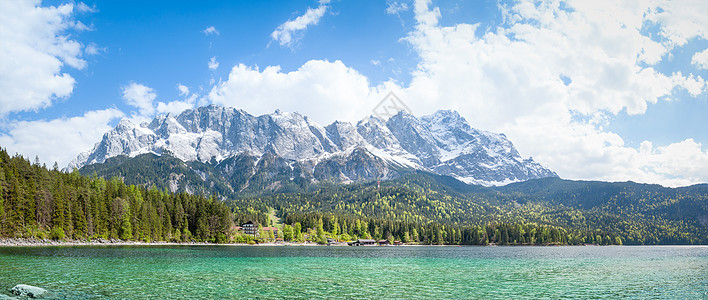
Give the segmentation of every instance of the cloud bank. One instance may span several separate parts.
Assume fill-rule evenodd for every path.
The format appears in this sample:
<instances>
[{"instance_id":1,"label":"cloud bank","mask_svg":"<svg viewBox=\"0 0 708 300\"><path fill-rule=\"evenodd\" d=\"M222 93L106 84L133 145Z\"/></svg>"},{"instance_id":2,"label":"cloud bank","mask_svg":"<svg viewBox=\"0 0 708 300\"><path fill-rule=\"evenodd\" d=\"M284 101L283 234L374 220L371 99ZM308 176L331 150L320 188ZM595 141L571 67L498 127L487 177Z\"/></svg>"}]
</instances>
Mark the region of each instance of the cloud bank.
<instances>
[{"instance_id":1,"label":"cloud bank","mask_svg":"<svg viewBox=\"0 0 708 300\"><path fill-rule=\"evenodd\" d=\"M530 155L565 178L616 181L630 180L675 186L708 181L708 174L696 171L695 165L708 170L708 152L701 151L702 145L690 140L681 141L664 147L654 147L647 141L638 149L626 146L619 135L602 129L610 117L624 111L631 115L644 114L648 105L661 101L682 89L695 96L706 92L706 83L702 77L678 73L662 74L653 67L666 58L671 49L696 36L705 37L704 33L693 29L706 21L702 16L682 12L671 16L672 9L663 10L656 6L637 7L624 2L608 1L570 1L565 9L557 2L517 2L501 5L506 25L477 36L478 24L439 25L440 11L427 1L416 1L414 9L418 26L406 39L420 54L421 60L406 91L412 106L424 113L428 113L440 107L456 108L477 127L506 133L524 155ZM658 42L642 34L643 26L650 21L659 23L666 40Z\"/></svg>"},{"instance_id":2,"label":"cloud bank","mask_svg":"<svg viewBox=\"0 0 708 300\"><path fill-rule=\"evenodd\" d=\"M39 7L39 0L29 1L0 1L0 52L0 111L0 115L19 111L36 110L50 106L55 99L66 98L72 94L76 79L66 72L66 66L80 70L86 68L86 61L81 58L83 45L70 36L69 31L81 31L88 28L80 22L72 20L76 7L72 4L66 4L56 7ZM87 12L88 5L78 5L78 10Z\"/></svg>"},{"instance_id":3,"label":"cloud bank","mask_svg":"<svg viewBox=\"0 0 708 300\"><path fill-rule=\"evenodd\" d=\"M60 169L64 167L80 153L93 147L95 143L101 139L104 133L112 129L109 123L125 116L120 110L113 108L103 110L89 111L80 116L50 120L26 121L13 121L8 124L8 134L0 134L0 144L12 153L17 152L32 160L37 156L43 161L49 163L49 167L55 162L59 163Z\"/></svg>"},{"instance_id":4,"label":"cloud bank","mask_svg":"<svg viewBox=\"0 0 708 300\"><path fill-rule=\"evenodd\" d=\"M262 70L241 64L232 68L227 80L217 83L208 94L208 100L213 103L240 108L254 114L261 114L272 113L276 108L286 111L299 112L312 118L318 122L324 123L336 120L357 120L372 113L371 110L384 95L383 92L388 88L400 89L391 83L387 83L376 87L371 87L368 78L339 61L311 60L306 63L297 70L290 72L282 72L280 66L269 66Z\"/></svg>"},{"instance_id":5,"label":"cloud bank","mask_svg":"<svg viewBox=\"0 0 708 300\"><path fill-rule=\"evenodd\" d=\"M636 148L627 146L620 135L603 129L620 111L632 115L644 114L649 105L670 99L678 90L695 97L706 94L706 81L699 76L680 72L667 74L657 71L655 66L671 56L672 50L695 38L706 39L704 13L707 4L698 3L693 11L671 2L628 3L612 1L587 2L523 1L499 4L505 24L479 33L480 24L439 25L442 14L430 1L421 0L414 4L416 27L405 39L418 53L420 60L409 85L403 86L392 81L373 87L366 77L339 61L311 60L295 71L283 72L276 65L260 70L242 65L234 66L227 80L218 83L208 95L211 102L238 107L257 114L267 113L276 108L300 112L324 123L337 119L355 122L368 114L386 90L393 90L418 114L427 114L441 108L455 108L477 128L506 133L525 156L531 156L565 178L616 181L630 180L676 186L708 181L708 155L701 144L689 139L664 146L655 146L648 140ZM658 26L660 38L645 35L647 23ZM694 56L694 64L702 65L703 53Z\"/></svg>"},{"instance_id":6,"label":"cloud bank","mask_svg":"<svg viewBox=\"0 0 708 300\"><path fill-rule=\"evenodd\" d=\"M704 78L687 70L663 73L657 65L672 59L672 51L694 40L708 40L708 5L699 0L692 5L670 1L617 2L613 1L520 1L499 3L503 24L487 29L479 24L440 25L444 16L430 1L420 0L410 6L389 1L386 13L396 15L403 10L413 10L416 26L403 40L419 55L419 62L409 83L405 85L392 80L376 85L361 73L338 60L310 60L294 71L285 72L279 66L257 67L240 64L233 67L228 77L213 84L204 97L191 92L187 86L176 85L181 99L160 102L156 91L143 84L131 83L123 87L123 100L138 111L132 117L148 118L160 113L178 113L197 104L215 103L244 109L254 114L270 113L277 108L302 113L323 124L336 120L357 121L365 117L389 91L394 91L418 116L443 108L457 109L475 128L506 133L524 156L530 156L567 179L622 181L628 180L677 186L708 181L708 151L692 138L660 146L646 140L636 147L627 146L621 136L605 129L616 114L642 115L651 104L668 101L678 92L693 96L684 101L698 101L707 94L708 87ZM46 107L55 99L71 95L74 79L62 71L62 67L85 68L80 45L62 33L74 26L70 18L72 5L39 9L35 4L1 2L0 13L9 25L21 9L44 13L26 20L28 25L10 25L24 36L3 36L1 40L15 43L21 48L0 46L0 52L26 48L28 54L11 54L27 64L32 63L31 74L12 73L13 78L24 78L24 82L3 80L2 113ZM88 112L81 116L47 121L10 122L8 133L0 136L0 142L12 151L40 154L41 158L66 162L101 138L99 133L78 130L88 128L105 131L109 122L126 115L116 109ZM328 9L328 1L321 1L317 8L309 8L303 15L281 24L270 37L282 46L293 46L309 26L316 25ZM691 65L697 69L708 69L708 50L701 49L691 56ZM58 129L67 130L71 145L52 139ZM49 152L36 146L45 139L49 141L45 149L66 149L67 155ZM1 67L16 73L16 66L3 60ZM208 65L211 70L219 67L214 56ZM212 26L203 31L206 35L219 33ZM26 130L32 130L40 140L36 140ZM8 99L26 99L19 103ZM27 78L38 80L27 84Z\"/></svg>"}]
</instances>

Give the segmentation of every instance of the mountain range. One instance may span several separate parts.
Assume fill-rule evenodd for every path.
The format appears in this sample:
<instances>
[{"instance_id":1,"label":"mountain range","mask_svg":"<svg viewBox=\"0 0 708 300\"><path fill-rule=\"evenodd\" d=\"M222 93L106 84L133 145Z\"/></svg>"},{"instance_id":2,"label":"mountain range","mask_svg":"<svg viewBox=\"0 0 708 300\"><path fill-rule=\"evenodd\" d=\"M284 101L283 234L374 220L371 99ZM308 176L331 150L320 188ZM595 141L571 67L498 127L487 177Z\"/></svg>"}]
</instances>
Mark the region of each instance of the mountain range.
<instances>
[{"instance_id":1,"label":"mountain range","mask_svg":"<svg viewBox=\"0 0 708 300\"><path fill-rule=\"evenodd\" d=\"M82 153L68 165L70 169L104 163L111 158L124 157L132 158L145 154L177 158L186 163L194 162L216 166L215 171L228 178L238 171L242 182L231 189L242 189L258 174L266 173L266 177L287 177L291 180L326 181L345 183L396 178L407 172L419 170L453 177L467 183L488 186L502 185L536 178L557 177L555 173L529 158L524 160L505 135L474 129L457 111L443 110L419 118L402 111L386 120L371 115L355 124L338 121L323 127L300 113L276 112L256 117L240 109L213 105L183 111L178 115L159 115L149 123L135 124L125 119L104 135L91 151ZM207 174L190 164L185 171L198 173L203 180L207 180Z\"/></svg>"}]
</instances>

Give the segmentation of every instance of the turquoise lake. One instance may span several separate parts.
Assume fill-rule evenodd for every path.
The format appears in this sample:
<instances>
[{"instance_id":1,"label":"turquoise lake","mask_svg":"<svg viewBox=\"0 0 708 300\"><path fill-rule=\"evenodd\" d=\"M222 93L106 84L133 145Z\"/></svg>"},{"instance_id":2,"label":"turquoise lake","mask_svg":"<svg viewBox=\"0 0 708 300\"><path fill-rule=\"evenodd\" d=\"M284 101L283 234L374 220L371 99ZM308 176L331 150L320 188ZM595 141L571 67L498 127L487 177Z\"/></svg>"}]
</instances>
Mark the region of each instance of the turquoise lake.
<instances>
[{"instance_id":1,"label":"turquoise lake","mask_svg":"<svg viewBox=\"0 0 708 300\"><path fill-rule=\"evenodd\" d=\"M515 298L567 298L708 299L708 247L670 246L548 247L318 247L296 246L273 247L233 246L74 246L70 247L0 247L0 294L6 294L16 284L29 284L50 290L52 298L71 299L101 298L106 299L160 299L319 298Z\"/></svg>"}]
</instances>

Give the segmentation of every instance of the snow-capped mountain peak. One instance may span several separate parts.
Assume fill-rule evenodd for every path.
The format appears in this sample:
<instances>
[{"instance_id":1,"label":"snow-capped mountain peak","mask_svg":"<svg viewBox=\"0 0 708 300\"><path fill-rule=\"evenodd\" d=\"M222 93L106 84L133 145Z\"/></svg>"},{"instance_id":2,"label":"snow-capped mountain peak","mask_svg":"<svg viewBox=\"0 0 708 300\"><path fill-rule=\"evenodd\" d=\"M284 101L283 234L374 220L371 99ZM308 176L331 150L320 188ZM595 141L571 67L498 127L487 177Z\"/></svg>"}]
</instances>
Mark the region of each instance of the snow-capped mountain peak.
<instances>
[{"instance_id":1,"label":"snow-capped mountain peak","mask_svg":"<svg viewBox=\"0 0 708 300\"><path fill-rule=\"evenodd\" d=\"M400 112L387 120L370 116L353 125L347 122L336 121L324 127L296 112L284 112L277 110L271 114L253 116L242 110L215 105L186 110L177 116L171 114L158 116L148 124L136 125L124 119L113 129L105 134L92 150L81 154L70 164L69 168L79 168L87 164L100 163L111 157L124 155L132 157L144 153L167 153L184 161L216 162L239 155L258 157L266 154L283 160L280 165L298 166L297 170L306 170L300 176L309 177L313 180L334 180L351 181L394 177L401 169L419 169L452 176L469 183L494 185L556 175L530 159L523 159L505 135L474 129L457 111L443 110L418 118L406 112Z\"/></svg>"}]
</instances>

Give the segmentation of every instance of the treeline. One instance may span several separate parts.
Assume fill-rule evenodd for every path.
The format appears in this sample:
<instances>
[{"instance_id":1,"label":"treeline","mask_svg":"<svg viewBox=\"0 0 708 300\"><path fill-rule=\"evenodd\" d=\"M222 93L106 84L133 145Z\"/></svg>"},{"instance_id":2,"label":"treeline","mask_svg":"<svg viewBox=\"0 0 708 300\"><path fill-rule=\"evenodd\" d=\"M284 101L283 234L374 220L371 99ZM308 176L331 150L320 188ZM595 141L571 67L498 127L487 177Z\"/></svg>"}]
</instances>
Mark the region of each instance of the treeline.
<instances>
[{"instance_id":1,"label":"treeline","mask_svg":"<svg viewBox=\"0 0 708 300\"><path fill-rule=\"evenodd\" d=\"M33 163L18 155L10 157L4 149L0 149L0 236L13 238L68 239L84 240L91 239L112 239L150 241L193 241L228 242L233 236L232 228L234 218L230 208L212 197L182 193L174 194L141 186L127 185L117 178L110 179L82 177L78 172L67 173L59 171L56 163L53 169L49 170L37 160Z\"/></svg>"},{"instance_id":2,"label":"treeline","mask_svg":"<svg viewBox=\"0 0 708 300\"><path fill-rule=\"evenodd\" d=\"M438 224L449 228L482 227L491 224L535 224L572 231L572 236L564 235L565 244L585 243L602 244L608 235L613 241L617 236L624 244L643 245L670 244L708 244L708 228L705 221L708 217L708 198L704 190L699 187L674 190L663 188L659 189L663 193L639 188L616 190L617 184L606 183L607 188L594 190L587 196L593 199L579 203L575 199L582 198L587 189L581 186L571 193L553 198L538 196L532 192L501 191L480 187L440 183L441 177L422 174L412 174L402 178L382 183L380 189L375 184L358 184L321 187L305 193L295 193L263 195L257 197L228 200L231 207L271 207L284 214L305 214L311 212L319 212L362 219L388 220L414 224ZM563 186L580 184L558 180ZM602 242L598 241L596 232L600 232ZM557 188L542 186L537 190Z\"/></svg>"},{"instance_id":3,"label":"treeline","mask_svg":"<svg viewBox=\"0 0 708 300\"><path fill-rule=\"evenodd\" d=\"M267 213L271 208L280 213L291 212L322 212L336 215L379 220L392 220L420 224L436 223L460 227L493 224L537 224L583 232L611 232L620 236L624 244L708 244L708 184L674 189L630 182L604 182L572 181L555 178L536 179L500 187L490 188L465 184L453 178L419 171L401 174L399 178L382 182L379 189L374 181L342 184L327 181L313 182L298 176L291 179L292 171L286 164L275 163L272 156L264 155L257 163L283 168L259 168L252 157L238 156L216 163L183 162L167 155L144 154L134 158L118 157L109 159L105 164L89 165L80 170L86 175L96 174L108 178L114 176L125 177L126 183L194 193L217 194L220 199L236 199L226 201L234 210L237 224L252 220L265 225L268 221Z\"/></svg>"},{"instance_id":4,"label":"treeline","mask_svg":"<svg viewBox=\"0 0 708 300\"><path fill-rule=\"evenodd\" d=\"M355 240L361 238L378 240L399 241L405 243L411 243L431 245L569 245L589 244L610 245L622 245L622 238L613 233L598 231L587 231L571 230L549 225L529 224L492 224L476 226L461 226L431 222L424 224L390 220L370 219L314 212L309 213L289 213L284 215L285 227L282 232L286 241L309 241L321 243L325 243L327 238L338 240Z\"/></svg>"},{"instance_id":5,"label":"treeline","mask_svg":"<svg viewBox=\"0 0 708 300\"><path fill-rule=\"evenodd\" d=\"M466 185L451 178L418 172L382 183L380 188L374 183L361 183L342 185L322 183L308 187L306 192L253 195L249 197L225 200L224 189L216 187L209 196L174 193L154 188L150 181L128 185L120 178L106 179L59 171L56 165L50 171L36 160L33 164L19 155L11 157L0 148L0 237L30 238L111 239L154 241L248 242L254 239L235 232L232 226L252 221L265 226L272 225L269 214L274 210L286 224L281 230L284 240L324 242L327 237L342 240L361 238L387 239L426 244L482 245L487 244L708 244L708 186L698 186L676 189L639 185L632 183L595 183L563 181L559 179L538 180L495 189ZM176 165L164 164L157 167L173 170ZM157 175L146 170L144 179Z\"/></svg>"}]
</instances>

